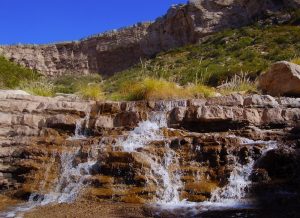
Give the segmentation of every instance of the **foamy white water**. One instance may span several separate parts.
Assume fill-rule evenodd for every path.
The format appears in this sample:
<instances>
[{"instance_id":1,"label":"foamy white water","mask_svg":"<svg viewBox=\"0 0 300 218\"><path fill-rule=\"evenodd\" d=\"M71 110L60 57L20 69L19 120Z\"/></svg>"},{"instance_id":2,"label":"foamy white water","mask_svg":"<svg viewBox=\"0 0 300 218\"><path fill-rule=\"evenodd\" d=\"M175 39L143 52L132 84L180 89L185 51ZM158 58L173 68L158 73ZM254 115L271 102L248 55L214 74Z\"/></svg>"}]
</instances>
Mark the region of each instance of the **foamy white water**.
<instances>
[{"instance_id":1,"label":"foamy white water","mask_svg":"<svg viewBox=\"0 0 300 218\"><path fill-rule=\"evenodd\" d=\"M221 207L223 206L228 207L241 207L245 206L247 207L252 206L253 202L246 200L247 194L247 190L251 184L250 176L253 170L255 162L253 159L250 159L248 163L244 165L240 164L236 159L235 162L235 166L233 170L230 175L230 177L226 186L222 188L219 188L213 192L210 200L204 203L204 205L211 206L216 205L214 206ZM262 143L267 145L262 152L262 156L264 155L269 151L277 148L277 143L274 141L255 141L250 139L244 138L239 137L244 145L249 145L258 144Z\"/></svg>"},{"instance_id":2,"label":"foamy white water","mask_svg":"<svg viewBox=\"0 0 300 218\"><path fill-rule=\"evenodd\" d=\"M90 118L90 111L87 111L85 117L76 121L75 131L74 136L70 137L69 140L76 140L85 139L87 134L88 127Z\"/></svg>"},{"instance_id":3,"label":"foamy white water","mask_svg":"<svg viewBox=\"0 0 300 218\"><path fill-rule=\"evenodd\" d=\"M150 163L151 169L151 175L155 180L158 187L157 191L157 195L158 199L157 203L162 204L177 204L181 203L179 195L179 190L183 185L181 181L181 176L179 172L170 168L175 166L179 166L179 162L175 152L171 149L167 143L163 146L165 146L165 153L162 159L145 151L138 151ZM153 141L158 141L166 139L160 130L162 128L167 127L167 121L165 112L155 112L150 116L149 120L141 122L133 131L129 133L128 137L124 140L120 139L116 144L116 145L121 147L125 152L137 152L138 148L142 148L146 146Z\"/></svg>"}]
</instances>

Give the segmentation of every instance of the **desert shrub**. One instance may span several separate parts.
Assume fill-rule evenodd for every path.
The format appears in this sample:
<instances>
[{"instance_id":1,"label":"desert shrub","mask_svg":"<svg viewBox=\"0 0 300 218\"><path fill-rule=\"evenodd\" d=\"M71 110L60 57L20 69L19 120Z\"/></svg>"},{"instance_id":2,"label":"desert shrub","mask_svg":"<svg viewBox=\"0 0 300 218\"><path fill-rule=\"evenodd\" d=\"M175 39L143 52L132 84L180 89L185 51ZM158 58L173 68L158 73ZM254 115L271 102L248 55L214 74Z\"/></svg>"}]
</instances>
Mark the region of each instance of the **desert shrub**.
<instances>
[{"instance_id":1,"label":"desert shrub","mask_svg":"<svg viewBox=\"0 0 300 218\"><path fill-rule=\"evenodd\" d=\"M50 81L44 78L36 81L24 81L20 84L19 88L33 95L43 96L47 97L51 97L55 95L55 88L54 84Z\"/></svg>"},{"instance_id":2,"label":"desert shrub","mask_svg":"<svg viewBox=\"0 0 300 218\"><path fill-rule=\"evenodd\" d=\"M155 100L176 99L185 98L187 95L186 91L180 86L173 82L169 82L163 79L159 79L149 78L148 77L140 81L135 83L127 82L129 83L124 83L122 87L120 89L120 94L124 99L129 100Z\"/></svg>"},{"instance_id":3,"label":"desert shrub","mask_svg":"<svg viewBox=\"0 0 300 218\"><path fill-rule=\"evenodd\" d=\"M56 78L53 81L54 86L55 84L55 92L60 93L64 93L69 94L78 92L80 89L88 84L93 83L101 83L102 81L102 79L100 75L98 74L91 74L89 75L66 75Z\"/></svg>"},{"instance_id":4,"label":"desert shrub","mask_svg":"<svg viewBox=\"0 0 300 218\"><path fill-rule=\"evenodd\" d=\"M300 58L298 57L293 59L292 58L291 62L296 64L299 65L300 65Z\"/></svg>"},{"instance_id":5,"label":"desert shrub","mask_svg":"<svg viewBox=\"0 0 300 218\"><path fill-rule=\"evenodd\" d=\"M123 99L128 100L162 100L183 99L190 98L209 97L214 96L215 92L213 88L203 85L188 84L187 86L181 86L174 82L167 81L163 79L157 79L148 77L140 81L132 82L125 82L118 92L112 95L112 99L117 100Z\"/></svg>"},{"instance_id":6,"label":"desert shrub","mask_svg":"<svg viewBox=\"0 0 300 218\"><path fill-rule=\"evenodd\" d=\"M203 85L194 85L194 84L186 87L187 96L189 96L193 98L207 97L211 97L215 95L216 94L214 89L211 87L210 87Z\"/></svg>"},{"instance_id":7,"label":"desert shrub","mask_svg":"<svg viewBox=\"0 0 300 218\"><path fill-rule=\"evenodd\" d=\"M249 93L254 93L258 92L257 89L257 87L254 81L251 81L251 80L247 74L243 73L239 74L238 76L238 74L234 75L231 79L226 81L224 84L219 87L221 87L219 91L224 95L229 94L236 92Z\"/></svg>"},{"instance_id":8,"label":"desert shrub","mask_svg":"<svg viewBox=\"0 0 300 218\"><path fill-rule=\"evenodd\" d=\"M100 84L98 83L92 83L88 84L83 84L79 86L78 91L79 96L80 96L85 99L90 100L103 100L104 98L104 93L102 89Z\"/></svg>"},{"instance_id":9,"label":"desert shrub","mask_svg":"<svg viewBox=\"0 0 300 218\"><path fill-rule=\"evenodd\" d=\"M0 88L8 88L10 89L15 88L20 85L21 82L26 81L32 81L36 80L40 76L37 72L21 66L13 62L9 61L5 58L4 57L0 57Z\"/></svg>"}]
</instances>

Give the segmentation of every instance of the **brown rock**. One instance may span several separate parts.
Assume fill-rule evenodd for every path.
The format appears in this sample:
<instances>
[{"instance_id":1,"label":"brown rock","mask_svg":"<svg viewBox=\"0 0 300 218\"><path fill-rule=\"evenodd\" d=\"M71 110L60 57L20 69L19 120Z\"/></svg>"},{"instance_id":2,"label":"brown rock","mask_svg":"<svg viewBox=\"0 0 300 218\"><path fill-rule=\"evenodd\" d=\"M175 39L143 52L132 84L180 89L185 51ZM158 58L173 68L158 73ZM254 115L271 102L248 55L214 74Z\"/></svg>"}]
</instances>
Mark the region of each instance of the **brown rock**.
<instances>
[{"instance_id":1,"label":"brown rock","mask_svg":"<svg viewBox=\"0 0 300 218\"><path fill-rule=\"evenodd\" d=\"M300 96L300 66L295 64L284 61L282 62L278 62L272 65L271 69L267 72L266 73L261 75L259 79L259 86L262 91L273 96Z\"/></svg>"}]
</instances>

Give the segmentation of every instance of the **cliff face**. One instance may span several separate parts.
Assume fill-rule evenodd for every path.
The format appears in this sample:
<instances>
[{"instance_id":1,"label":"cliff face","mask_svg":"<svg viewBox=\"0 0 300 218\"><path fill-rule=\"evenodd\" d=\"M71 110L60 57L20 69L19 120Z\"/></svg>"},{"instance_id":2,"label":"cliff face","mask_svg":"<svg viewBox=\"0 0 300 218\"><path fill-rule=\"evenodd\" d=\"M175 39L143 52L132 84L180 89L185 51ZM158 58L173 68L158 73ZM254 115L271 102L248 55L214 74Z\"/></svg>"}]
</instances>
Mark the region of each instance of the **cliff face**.
<instances>
[{"instance_id":1,"label":"cliff face","mask_svg":"<svg viewBox=\"0 0 300 218\"><path fill-rule=\"evenodd\" d=\"M26 66L37 70L46 75L53 76L69 73L79 74L99 73L105 75L109 75L127 68L138 62L140 58L149 58L162 51L192 43L195 43L204 36L223 29L233 27L240 27L249 24L259 18L264 18L283 9L290 8L298 8L300 5L300 0L217 0L213 1L205 0L194 0L185 5L180 5L174 6L168 11L166 15L158 19L153 23L138 24L132 27L106 33L76 42L61 43L49 45L31 46L32 45L9 46L0 46L0 53L9 59Z\"/></svg>"}]
</instances>

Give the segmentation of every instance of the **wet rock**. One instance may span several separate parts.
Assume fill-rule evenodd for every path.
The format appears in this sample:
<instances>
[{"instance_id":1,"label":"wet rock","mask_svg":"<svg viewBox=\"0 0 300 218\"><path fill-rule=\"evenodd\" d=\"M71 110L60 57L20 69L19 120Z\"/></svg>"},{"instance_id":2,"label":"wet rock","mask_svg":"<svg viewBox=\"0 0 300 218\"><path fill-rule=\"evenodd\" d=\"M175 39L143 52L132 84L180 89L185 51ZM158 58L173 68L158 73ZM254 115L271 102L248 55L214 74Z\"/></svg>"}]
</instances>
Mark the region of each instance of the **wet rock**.
<instances>
[{"instance_id":1,"label":"wet rock","mask_svg":"<svg viewBox=\"0 0 300 218\"><path fill-rule=\"evenodd\" d=\"M255 168L265 169L268 173L269 176L273 179L284 179L288 180L292 179L296 177L300 171L300 164L299 160L300 154L298 150L291 149L287 148L280 148L282 149L277 149L269 151L255 164Z\"/></svg>"},{"instance_id":2,"label":"wet rock","mask_svg":"<svg viewBox=\"0 0 300 218\"><path fill-rule=\"evenodd\" d=\"M127 111L129 112L124 112L118 113L114 119L114 126L117 127L136 127L139 121L140 121L140 117L138 113L137 112L133 112Z\"/></svg>"},{"instance_id":3,"label":"wet rock","mask_svg":"<svg viewBox=\"0 0 300 218\"><path fill-rule=\"evenodd\" d=\"M99 115L101 116L98 116L95 124L95 128L100 128L100 129L104 128L104 129L108 128L109 129L114 127L114 122L113 118L109 115L105 116L103 115Z\"/></svg>"},{"instance_id":4,"label":"wet rock","mask_svg":"<svg viewBox=\"0 0 300 218\"><path fill-rule=\"evenodd\" d=\"M267 170L263 169L256 169L251 173L250 178L252 182L254 182L258 183L269 182L271 179L268 174Z\"/></svg>"}]
</instances>

